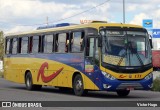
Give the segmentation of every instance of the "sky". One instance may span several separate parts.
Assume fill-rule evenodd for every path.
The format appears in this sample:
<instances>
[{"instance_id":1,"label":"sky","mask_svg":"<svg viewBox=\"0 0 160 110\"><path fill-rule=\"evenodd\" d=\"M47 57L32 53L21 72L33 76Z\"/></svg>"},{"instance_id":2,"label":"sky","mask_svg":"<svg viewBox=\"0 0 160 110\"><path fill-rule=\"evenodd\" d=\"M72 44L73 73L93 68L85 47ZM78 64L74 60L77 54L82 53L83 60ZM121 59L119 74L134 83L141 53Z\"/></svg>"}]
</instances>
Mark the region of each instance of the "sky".
<instances>
[{"instance_id":1,"label":"sky","mask_svg":"<svg viewBox=\"0 0 160 110\"><path fill-rule=\"evenodd\" d=\"M80 24L80 20L101 20L109 22L118 23L123 23L123 0L0 0L0 30L5 32L6 33L22 32L23 31L35 30L37 27L47 25L47 17L48 19L48 23L49 25L53 24L62 23L73 23ZM125 0L125 22L131 24L135 24L142 25L142 20L145 19L153 19L153 28L160 28L160 1L158 0Z\"/></svg>"}]
</instances>

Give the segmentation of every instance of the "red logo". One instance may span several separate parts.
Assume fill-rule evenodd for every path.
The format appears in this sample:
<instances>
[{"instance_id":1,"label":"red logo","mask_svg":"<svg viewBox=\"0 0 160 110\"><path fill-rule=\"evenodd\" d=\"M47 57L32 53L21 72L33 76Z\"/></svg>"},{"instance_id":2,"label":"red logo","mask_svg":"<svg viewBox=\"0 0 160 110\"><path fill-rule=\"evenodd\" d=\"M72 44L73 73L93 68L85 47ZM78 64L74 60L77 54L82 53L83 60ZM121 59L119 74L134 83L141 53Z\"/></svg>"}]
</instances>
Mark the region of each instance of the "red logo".
<instances>
[{"instance_id":1,"label":"red logo","mask_svg":"<svg viewBox=\"0 0 160 110\"><path fill-rule=\"evenodd\" d=\"M127 76L125 75L120 75L119 78L125 78Z\"/></svg>"},{"instance_id":2,"label":"red logo","mask_svg":"<svg viewBox=\"0 0 160 110\"><path fill-rule=\"evenodd\" d=\"M45 76L44 73L44 69L47 68L48 70L48 63L46 62L44 62L41 66L38 73L37 80L38 82L41 74L42 81L46 83L49 82L57 76L63 69L63 67L58 70L49 76Z\"/></svg>"}]
</instances>

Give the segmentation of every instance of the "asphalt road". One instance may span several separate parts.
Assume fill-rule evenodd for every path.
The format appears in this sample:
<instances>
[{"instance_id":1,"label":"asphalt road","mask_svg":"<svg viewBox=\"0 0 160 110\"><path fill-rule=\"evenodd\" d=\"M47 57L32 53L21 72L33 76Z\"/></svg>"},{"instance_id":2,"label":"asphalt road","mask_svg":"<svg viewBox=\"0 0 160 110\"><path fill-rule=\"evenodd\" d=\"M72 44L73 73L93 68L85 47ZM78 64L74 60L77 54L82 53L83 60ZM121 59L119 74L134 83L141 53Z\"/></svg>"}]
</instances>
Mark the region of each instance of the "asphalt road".
<instances>
[{"instance_id":1,"label":"asphalt road","mask_svg":"<svg viewBox=\"0 0 160 110\"><path fill-rule=\"evenodd\" d=\"M43 87L41 91L27 91L24 84L19 84L7 81L5 79L1 78L0 79L0 101L83 101L125 101L160 101L160 92L144 91L131 91L130 95L126 97L118 97L116 93L112 92L98 92L89 92L87 96L80 97L78 96L73 95L72 92L63 92L59 91L59 89L52 87ZM128 108L131 110L151 110L151 109L155 110L159 110L160 108L154 108L146 107L148 108L140 107L132 108L126 107L122 108L116 107L111 107L108 109L113 110L115 109L120 110L128 110ZM70 107L65 108L63 107L57 107L53 109L62 110L73 110L76 108ZM96 107L89 107L85 108L82 107L78 108L75 109L81 109L79 110L86 109L90 109L88 110L99 109ZM101 107L101 110L106 110L106 107ZM47 109L49 109L48 107ZM52 109L51 107L50 109ZM1 110L1 107L0 109Z\"/></svg>"}]
</instances>

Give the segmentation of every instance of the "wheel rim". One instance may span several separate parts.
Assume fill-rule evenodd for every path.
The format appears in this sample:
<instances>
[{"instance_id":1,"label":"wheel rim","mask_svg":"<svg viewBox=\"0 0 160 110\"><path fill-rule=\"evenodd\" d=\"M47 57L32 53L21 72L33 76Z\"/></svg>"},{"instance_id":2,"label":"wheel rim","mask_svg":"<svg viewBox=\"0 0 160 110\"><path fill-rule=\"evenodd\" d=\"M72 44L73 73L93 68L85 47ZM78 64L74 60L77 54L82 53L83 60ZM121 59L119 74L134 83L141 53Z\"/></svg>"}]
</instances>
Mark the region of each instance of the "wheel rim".
<instances>
[{"instance_id":1,"label":"wheel rim","mask_svg":"<svg viewBox=\"0 0 160 110\"><path fill-rule=\"evenodd\" d=\"M81 91L83 86L82 81L80 79L76 81L76 89L77 91Z\"/></svg>"}]
</instances>

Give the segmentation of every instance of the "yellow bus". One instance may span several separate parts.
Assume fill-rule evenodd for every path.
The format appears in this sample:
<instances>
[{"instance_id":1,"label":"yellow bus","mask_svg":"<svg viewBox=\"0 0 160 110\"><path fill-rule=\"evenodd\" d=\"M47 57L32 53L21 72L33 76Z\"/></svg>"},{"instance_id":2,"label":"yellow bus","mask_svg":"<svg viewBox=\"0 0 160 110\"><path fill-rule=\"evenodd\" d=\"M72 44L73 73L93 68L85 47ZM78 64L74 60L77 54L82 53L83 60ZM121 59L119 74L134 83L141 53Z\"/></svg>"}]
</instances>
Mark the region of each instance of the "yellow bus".
<instances>
[{"instance_id":1,"label":"yellow bus","mask_svg":"<svg viewBox=\"0 0 160 110\"><path fill-rule=\"evenodd\" d=\"M150 47L149 36L147 30L140 26L136 25L117 23L93 22L88 24L72 25L60 24L55 26L51 28L41 29L29 32L25 32L6 35L5 40L4 74L5 79L15 82L20 83L25 83L27 90L39 90L43 86L53 86L64 90L69 88L73 89L74 93L79 96L84 95L90 90L100 91L112 91L116 92L120 96L127 96L130 92L130 90L147 90L151 89L153 77L152 72L153 71L152 66L151 45Z\"/></svg>"}]
</instances>

